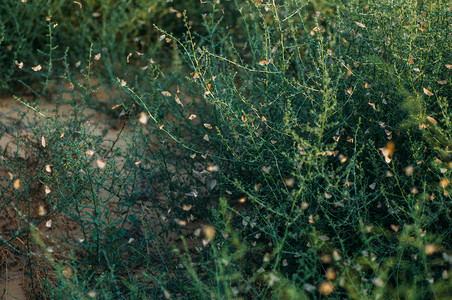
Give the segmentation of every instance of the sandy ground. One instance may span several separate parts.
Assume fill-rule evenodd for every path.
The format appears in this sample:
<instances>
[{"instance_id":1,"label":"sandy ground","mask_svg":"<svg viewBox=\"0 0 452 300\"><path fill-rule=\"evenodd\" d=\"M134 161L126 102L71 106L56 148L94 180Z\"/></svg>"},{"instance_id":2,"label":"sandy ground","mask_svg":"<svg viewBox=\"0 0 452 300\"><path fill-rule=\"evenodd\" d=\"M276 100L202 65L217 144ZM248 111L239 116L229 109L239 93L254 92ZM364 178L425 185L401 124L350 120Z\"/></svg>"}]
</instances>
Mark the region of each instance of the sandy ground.
<instances>
[{"instance_id":1,"label":"sandy ground","mask_svg":"<svg viewBox=\"0 0 452 300\"><path fill-rule=\"evenodd\" d=\"M0 285L0 295L1 299L27 299L24 289L24 281L23 266L9 250L5 247L4 247L1 254ZM18 118L19 111L24 111L24 108L17 110L20 106L18 102L11 96L3 95L0 98L0 130L4 130L9 124ZM0 211L0 235L4 236L6 232L10 231L15 225L12 219L9 209L6 207ZM11 137L5 134L0 140L0 149L9 149L14 152L17 148ZM0 168L0 174L2 178L8 178L9 174ZM5 188L8 183L0 179L0 184ZM1 199L1 203L6 199ZM23 152L19 155L24 156Z\"/></svg>"}]
</instances>

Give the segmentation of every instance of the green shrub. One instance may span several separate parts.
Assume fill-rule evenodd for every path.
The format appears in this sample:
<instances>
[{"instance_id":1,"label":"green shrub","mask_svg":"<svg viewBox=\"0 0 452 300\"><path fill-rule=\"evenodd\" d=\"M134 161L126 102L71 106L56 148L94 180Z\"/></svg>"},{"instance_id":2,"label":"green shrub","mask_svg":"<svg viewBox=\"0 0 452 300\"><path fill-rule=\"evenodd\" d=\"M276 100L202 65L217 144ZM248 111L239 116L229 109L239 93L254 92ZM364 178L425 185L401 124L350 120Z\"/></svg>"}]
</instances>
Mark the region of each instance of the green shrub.
<instances>
[{"instance_id":1,"label":"green shrub","mask_svg":"<svg viewBox=\"0 0 452 300\"><path fill-rule=\"evenodd\" d=\"M271 3L240 5L241 18L247 33L244 49L236 49L232 38L211 39L209 44L190 35L180 44L186 60L191 66L195 84L212 113L202 112L199 127L209 138L209 149L215 148L211 164L219 165L223 179L222 192L228 200L228 209L235 214L231 219L215 218L217 232L231 234L224 223L232 222L241 242L224 239L220 233L214 245L222 245L223 252L213 249L197 272L210 274L198 296L223 295L259 297L270 293L288 289L287 282L293 287L319 288L321 293L329 294L330 283L322 283L327 275L335 288L334 295L356 298L371 297L445 297L450 290L447 259L438 261L429 250L449 249L450 189L450 136L447 98L450 91L450 55L444 55L450 44L447 32L450 13L445 3L438 2L420 7L408 1L395 5L391 2L367 3L353 2L338 6L336 14L326 19L321 11L316 13L314 28L309 22L310 8L297 1L291 1L279 6ZM217 36L229 36L225 28L218 28L214 9L206 18L212 21L209 26L218 30ZM185 146L203 152L199 143L189 142ZM200 279L192 273L194 288L200 286ZM331 263L321 257L337 257ZM261 262L265 253L269 254L268 261Z\"/></svg>"},{"instance_id":2,"label":"green shrub","mask_svg":"<svg viewBox=\"0 0 452 300\"><path fill-rule=\"evenodd\" d=\"M0 6L0 64L3 71L1 76L2 82L0 88L16 91L23 83L28 84L41 81L41 74L31 68L40 65L43 70L47 70L55 78L63 74L65 66L57 61L69 49L68 60L71 66L78 66L88 58L92 44L94 53L103 63L106 79L110 76L116 77L130 63L136 68L129 68L130 75L141 75L140 71L147 63L143 58L147 60L161 58L168 59L167 55L161 55L173 46L171 42L159 42L160 35L154 26L156 24L172 32L179 32L183 31L182 13L186 8L197 15L203 12L199 4L187 4L181 1L171 2L162 0L154 1L70 1L66 0L52 1L24 1L6 0ZM49 66L48 56L52 50L55 61ZM56 40L50 49L49 40L51 37ZM58 70L51 72L52 67ZM109 80L104 80L104 85Z\"/></svg>"},{"instance_id":3,"label":"green shrub","mask_svg":"<svg viewBox=\"0 0 452 300\"><path fill-rule=\"evenodd\" d=\"M452 135L448 100L451 89L450 6L443 1L380 1L306 2L294 1L212 1L194 5L183 15L184 2L175 2L171 14L181 21L170 30L158 23L155 30L127 22L126 12L140 20L148 17L143 7L116 3L99 7L122 31L109 41L113 29L103 24L98 45L94 39L99 29L95 21L79 18L79 23L59 21L57 40L66 46L74 43L67 34L75 23L87 33L80 51L89 59L81 67L82 79L68 61L76 52L60 53L66 81L71 85L73 116L51 118L22 99L25 106L38 115L30 135L19 132L17 122L4 131L14 137L19 148L1 163L14 178L3 178L2 197L13 194L0 210L13 209L21 230L2 235L2 247L25 257L33 280L32 291L59 298L241 298L309 299L313 298L392 299L447 299L452 292L451 271L451 203ZM156 53L151 51L133 63L118 64L136 46L131 41L136 37L150 38L150 32L161 39L154 47L170 54L146 65L145 70L136 69ZM83 241L62 233L46 238L44 225L49 221L71 220ZM116 85L102 106L96 104L93 74ZM107 112L106 128L89 128L89 107ZM44 56L51 62L56 58L50 37ZM50 69L45 77L31 79L45 85L57 72ZM92 60L102 47L103 67ZM47 214L35 216L39 205L45 205ZM30 203L30 195L41 193L38 203ZM87 5L86 17L91 15L96 5ZM65 13L55 8L52 20ZM167 21L167 11L154 14ZM108 127L115 125L115 135L108 134ZM3 45L8 36L2 26ZM187 31L183 35L179 24L184 24ZM39 249L39 255L26 255ZM50 22L46 32L53 32ZM58 247L52 254L49 247Z\"/></svg>"}]
</instances>

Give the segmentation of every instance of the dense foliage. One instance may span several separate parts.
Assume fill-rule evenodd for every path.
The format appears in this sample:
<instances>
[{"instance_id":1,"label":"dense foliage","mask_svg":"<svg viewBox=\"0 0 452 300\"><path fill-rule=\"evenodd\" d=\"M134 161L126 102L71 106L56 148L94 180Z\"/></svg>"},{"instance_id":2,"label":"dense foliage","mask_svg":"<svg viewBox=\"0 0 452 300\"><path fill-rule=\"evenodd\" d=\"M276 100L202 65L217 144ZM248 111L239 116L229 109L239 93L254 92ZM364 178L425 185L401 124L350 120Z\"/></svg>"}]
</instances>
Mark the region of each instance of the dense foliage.
<instances>
[{"instance_id":1,"label":"dense foliage","mask_svg":"<svg viewBox=\"0 0 452 300\"><path fill-rule=\"evenodd\" d=\"M15 226L1 227L0 256L13 255L26 266L30 295L59 299L74 298L246 298L306 299L313 298L390 299L448 299L452 294L452 188L452 129L449 103L452 75L451 8L447 1L274 1L224 1L216 0L187 5L184 1L93 1L6 1L0 5L0 61L3 91L17 95L19 117L1 123L0 138L10 139L15 146L2 149L0 210ZM40 110L48 102L73 108L64 115Z\"/></svg>"}]
</instances>

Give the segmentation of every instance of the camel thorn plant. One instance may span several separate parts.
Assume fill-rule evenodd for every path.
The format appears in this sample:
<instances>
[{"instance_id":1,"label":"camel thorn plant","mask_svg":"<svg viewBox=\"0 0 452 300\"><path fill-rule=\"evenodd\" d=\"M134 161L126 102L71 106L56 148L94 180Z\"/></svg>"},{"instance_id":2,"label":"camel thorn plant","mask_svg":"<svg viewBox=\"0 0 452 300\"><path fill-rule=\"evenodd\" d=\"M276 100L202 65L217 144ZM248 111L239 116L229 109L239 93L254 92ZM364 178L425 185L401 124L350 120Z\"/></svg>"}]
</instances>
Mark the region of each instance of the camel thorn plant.
<instances>
[{"instance_id":1,"label":"camel thorn plant","mask_svg":"<svg viewBox=\"0 0 452 300\"><path fill-rule=\"evenodd\" d=\"M0 65L6 66L2 88L13 93L19 105L2 113L0 176L0 268L23 274L28 298L177 299L338 299L449 299L452 294L451 194L452 138L449 102L452 62L450 51L450 5L443 1L276 1L223 1L191 3L157 1L135 5L130 2L97 4L60 1L46 10L26 1L0 4ZM44 21L33 27L20 25L25 14ZM85 33L78 50L72 40ZM20 82L31 93L13 90Z\"/></svg>"}]
</instances>

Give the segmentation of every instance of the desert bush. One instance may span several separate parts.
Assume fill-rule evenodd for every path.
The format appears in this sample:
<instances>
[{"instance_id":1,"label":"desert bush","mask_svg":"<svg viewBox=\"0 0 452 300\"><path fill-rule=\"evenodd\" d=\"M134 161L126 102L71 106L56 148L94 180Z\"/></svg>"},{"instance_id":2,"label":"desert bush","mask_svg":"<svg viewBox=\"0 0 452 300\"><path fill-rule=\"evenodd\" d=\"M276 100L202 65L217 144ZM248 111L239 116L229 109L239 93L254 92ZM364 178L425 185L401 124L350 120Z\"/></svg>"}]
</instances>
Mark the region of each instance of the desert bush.
<instances>
[{"instance_id":1,"label":"desert bush","mask_svg":"<svg viewBox=\"0 0 452 300\"><path fill-rule=\"evenodd\" d=\"M24 85L41 81L41 75L35 71L37 66L49 71L55 79L64 74L64 66L59 59L69 49L67 58L71 66L78 67L88 59L91 49L103 63L97 74L104 71L106 76L99 76L99 79L118 76L131 61L136 68L129 68L129 72L135 75L143 75L139 70L147 65L147 60L160 58L162 63L170 58L165 53L170 53L173 46L171 41L159 43L159 39L165 41L165 38L160 36L154 26L157 25L176 34L184 29L184 25L181 21L184 10L190 10L198 20L204 11L198 3L188 4L182 1L115 1L17 1L7 0L0 5L0 60L2 68L2 89L16 90ZM48 58L49 52L54 52L52 56L55 61L49 63ZM48 45L51 38L56 40L52 47ZM109 80L104 80L102 84L107 84ZM196 28L202 27L195 23Z\"/></svg>"},{"instance_id":2,"label":"desert bush","mask_svg":"<svg viewBox=\"0 0 452 300\"><path fill-rule=\"evenodd\" d=\"M200 297L227 295L257 297L289 291L296 294L318 292L355 298L404 296L411 297L445 297L450 290L447 256L450 209L449 181L450 139L447 97L450 92L450 55L444 55L444 49L450 46L447 20L451 13L444 2L426 4L406 2L395 4L389 2L369 3L353 2L338 6L335 14L327 18L320 10L307 17L311 10L296 0L279 5L274 3L257 3L238 6L247 35L245 46L237 50L232 38L214 39L208 44L189 33L179 46L192 70L191 79L203 93L199 95L211 109L211 113L204 112L199 127L215 149L211 164L218 165L224 182L222 192L228 200L225 209L233 213L232 219L214 218L218 234L204 265L197 270L211 281L199 289ZM203 282L187 262L196 287ZM216 26L214 9L207 18ZM230 227L235 230L240 238L231 238ZM228 36L227 28L221 28L219 36ZM443 261L433 254L443 250Z\"/></svg>"},{"instance_id":3,"label":"desert bush","mask_svg":"<svg viewBox=\"0 0 452 300\"><path fill-rule=\"evenodd\" d=\"M2 179L2 196L11 195L0 209L8 209L20 225L19 230L2 235L2 247L25 259L33 277L32 291L54 298L230 298L272 298L285 299L338 298L365 299L375 298L446 299L452 293L451 270L451 136L448 100L450 92L450 7L445 1L347 1L307 3L294 1L205 1L183 12L184 4L152 2L166 11L155 15L180 20L174 27L143 27L127 22L126 12L140 20L149 17L142 6L125 3L85 4L87 16L103 8L106 18L85 20L77 5L78 26L88 33L84 42L89 57L75 70L70 63L71 49L55 57L52 35L47 34L47 61L61 61L66 81L54 95L60 95L70 86L73 115L50 117L21 97L20 101L31 111L20 115L22 119L35 112L34 127L25 135L18 121L0 133L14 137L19 150L4 153L3 167L10 175ZM153 47L169 52L156 60L152 50L139 57L122 64L118 62L132 52L134 37L144 41L152 31L158 41ZM91 77L100 76L100 87L113 78L109 100L98 106ZM54 28L59 12L56 8L46 32L59 28L68 33L75 24L62 21ZM106 115L106 128L89 127L88 123L100 110ZM47 236L50 227L67 222L75 229ZM104 27L115 22L126 35L109 40L114 29ZM49 68L47 75L37 81L44 85L58 72ZM73 45L69 36L55 34L63 44ZM97 24L102 23L101 42L96 44ZM102 66L92 58L102 52ZM32 195L39 195L39 201L29 202ZM113 137L107 133L110 127L115 127ZM39 215L40 206L44 206L46 213ZM169 15L167 5L174 5Z\"/></svg>"}]
</instances>

